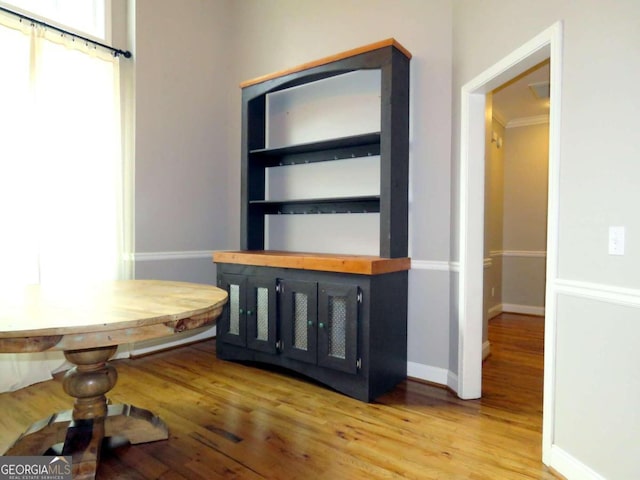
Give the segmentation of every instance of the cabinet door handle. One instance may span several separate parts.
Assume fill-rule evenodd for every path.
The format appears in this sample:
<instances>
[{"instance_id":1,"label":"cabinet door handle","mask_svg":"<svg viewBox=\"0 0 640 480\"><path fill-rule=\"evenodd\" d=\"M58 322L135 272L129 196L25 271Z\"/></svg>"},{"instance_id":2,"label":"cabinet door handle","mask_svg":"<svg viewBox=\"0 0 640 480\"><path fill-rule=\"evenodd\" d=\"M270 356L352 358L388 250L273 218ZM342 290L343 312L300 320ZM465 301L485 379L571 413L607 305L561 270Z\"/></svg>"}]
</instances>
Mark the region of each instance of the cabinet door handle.
<instances>
[{"instance_id":1,"label":"cabinet door handle","mask_svg":"<svg viewBox=\"0 0 640 480\"><path fill-rule=\"evenodd\" d=\"M251 315L254 313L250 310L247 310L247 315Z\"/></svg>"},{"instance_id":2,"label":"cabinet door handle","mask_svg":"<svg viewBox=\"0 0 640 480\"><path fill-rule=\"evenodd\" d=\"M319 328L324 328L324 323L321 322L318 324Z\"/></svg>"},{"instance_id":3,"label":"cabinet door handle","mask_svg":"<svg viewBox=\"0 0 640 480\"><path fill-rule=\"evenodd\" d=\"M313 322L312 320L308 320L308 326L313 326Z\"/></svg>"},{"instance_id":4,"label":"cabinet door handle","mask_svg":"<svg viewBox=\"0 0 640 480\"><path fill-rule=\"evenodd\" d=\"M245 313L244 312L244 311L241 307L239 310L240 315L241 314Z\"/></svg>"}]
</instances>

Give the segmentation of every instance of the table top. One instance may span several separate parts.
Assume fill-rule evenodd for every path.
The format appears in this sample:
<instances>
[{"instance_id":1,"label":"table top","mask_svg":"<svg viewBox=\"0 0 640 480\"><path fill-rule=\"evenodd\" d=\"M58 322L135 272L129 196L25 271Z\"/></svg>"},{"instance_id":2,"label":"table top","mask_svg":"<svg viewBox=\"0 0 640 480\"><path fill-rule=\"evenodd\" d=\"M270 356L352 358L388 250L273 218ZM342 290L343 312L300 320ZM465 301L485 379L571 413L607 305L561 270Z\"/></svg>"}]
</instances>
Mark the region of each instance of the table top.
<instances>
[{"instance_id":1,"label":"table top","mask_svg":"<svg viewBox=\"0 0 640 480\"><path fill-rule=\"evenodd\" d=\"M0 352L39 351L114 345L163 336L211 323L218 317L227 299L227 292L214 286L182 282L148 280L124 280L82 285L46 286L33 285L22 289L0 292Z\"/></svg>"}]
</instances>

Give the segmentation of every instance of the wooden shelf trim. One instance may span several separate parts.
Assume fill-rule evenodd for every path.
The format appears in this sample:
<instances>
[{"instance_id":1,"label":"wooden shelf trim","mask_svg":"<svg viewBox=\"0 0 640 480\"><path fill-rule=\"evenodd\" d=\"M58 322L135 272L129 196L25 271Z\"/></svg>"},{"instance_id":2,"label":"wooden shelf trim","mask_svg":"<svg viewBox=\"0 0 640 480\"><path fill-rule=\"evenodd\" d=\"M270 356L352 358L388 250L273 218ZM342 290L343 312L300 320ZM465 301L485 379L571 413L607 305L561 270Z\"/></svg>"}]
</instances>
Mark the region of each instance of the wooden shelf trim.
<instances>
[{"instance_id":1,"label":"wooden shelf trim","mask_svg":"<svg viewBox=\"0 0 640 480\"><path fill-rule=\"evenodd\" d=\"M346 255L262 250L260 251L218 251L213 253L213 262L218 263L225 263L247 265L298 269L369 275L375 275L410 270L410 258L385 258L373 256Z\"/></svg>"},{"instance_id":2,"label":"wooden shelf trim","mask_svg":"<svg viewBox=\"0 0 640 480\"><path fill-rule=\"evenodd\" d=\"M381 41L356 48L340 53L309 62L291 68L265 75L252 79L240 83L240 87L244 88L290 74L299 72L334 62L389 46L393 46L405 55L409 59L411 59L411 53L392 37Z\"/></svg>"}]
</instances>

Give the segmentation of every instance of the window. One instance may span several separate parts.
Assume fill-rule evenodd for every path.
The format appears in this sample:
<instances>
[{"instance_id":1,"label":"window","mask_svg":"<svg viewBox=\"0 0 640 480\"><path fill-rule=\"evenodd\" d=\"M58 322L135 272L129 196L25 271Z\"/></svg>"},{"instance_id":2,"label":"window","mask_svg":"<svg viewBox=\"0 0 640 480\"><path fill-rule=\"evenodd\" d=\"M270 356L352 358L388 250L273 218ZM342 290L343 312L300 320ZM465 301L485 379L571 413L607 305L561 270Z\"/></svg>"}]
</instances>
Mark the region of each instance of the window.
<instances>
[{"instance_id":1,"label":"window","mask_svg":"<svg viewBox=\"0 0 640 480\"><path fill-rule=\"evenodd\" d=\"M60 27L101 40L109 41L107 28L109 0L2 0L8 7Z\"/></svg>"},{"instance_id":2,"label":"window","mask_svg":"<svg viewBox=\"0 0 640 480\"><path fill-rule=\"evenodd\" d=\"M129 174L122 144L122 132L119 61L123 58L103 49L96 49L40 26L0 11L0 163L0 220L3 233L0 238L0 295L20 294L25 284L71 285L75 282L89 282L131 277L129 254L131 229L126 181ZM62 363L61 357L44 361L54 353L13 355L3 354L0 360L0 391L12 390L50 377L50 372Z\"/></svg>"}]
</instances>

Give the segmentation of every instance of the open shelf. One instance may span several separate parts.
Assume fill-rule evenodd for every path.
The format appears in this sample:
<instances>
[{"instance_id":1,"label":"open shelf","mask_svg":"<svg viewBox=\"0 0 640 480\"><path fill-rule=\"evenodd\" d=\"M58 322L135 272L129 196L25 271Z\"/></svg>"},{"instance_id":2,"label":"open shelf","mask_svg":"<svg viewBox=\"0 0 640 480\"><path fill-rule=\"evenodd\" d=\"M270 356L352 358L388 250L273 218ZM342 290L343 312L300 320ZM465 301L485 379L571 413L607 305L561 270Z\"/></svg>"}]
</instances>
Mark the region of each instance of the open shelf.
<instances>
[{"instance_id":1,"label":"open shelf","mask_svg":"<svg viewBox=\"0 0 640 480\"><path fill-rule=\"evenodd\" d=\"M252 160L257 160L264 166L268 167L309 163L379 155L380 151L380 132L370 133L289 146L275 148L257 149L249 151Z\"/></svg>"},{"instance_id":2,"label":"open shelf","mask_svg":"<svg viewBox=\"0 0 640 480\"><path fill-rule=\"evenodd\" d=\"M379 214L378 226L379 253L382 258L406 257L408 252L409 104L409 53L392 38L281 72L242 83L241 206L240 249L245 250L259 250L265 247L265 216L282 214L325 214L372 213ZM351 123L330 125L330 139L294 144L287 143L288 134L275 135L279 140L277 146L269 146L270 122L269 95L302 85L313 90L315 81L362 70L380 70L379 101L380 119L374 123L362 122L367 133L355 134ZM309 116L318 120L307 125L293 124L297 129L314 128L319 138L324 133L322 123L341 109L329 102ZM285 183L297 181L290 196L304 198L306 192L310 197L303 200L266 200L269 191L275 198L288 196ZM347 88L325 93L336 102L349 102L351 85ZM358 182L371 181L371 172L377 173L379 185L374 189L368 184L362 189ZM342 171L348 171L349 175L342 177L346 184L330 184ZM316 168L304 164L328 162L315 179ZM325 188L304 190L304 183ZM335 198L314 198L326 194ZM376 196L357 196L363 193ZM324 91L318 86L318 93Z\"/></svg>"},{"instance_id":3,"label":"open shelf","mask_svg":"<svg viewBox=\"0 0 640 480\"><path fill-rule=\"evenodd\" d=\"M255 209L260 209L261 213L266 215L289 214L326 214L349 213L378 213L380 210L380 197L377 195L373 196L342 197L334 198L325 198L294 200L254 200L249 202L250 208Z\"/></svg>"}]
</instances>

